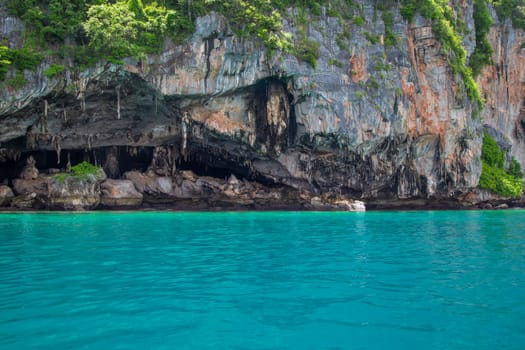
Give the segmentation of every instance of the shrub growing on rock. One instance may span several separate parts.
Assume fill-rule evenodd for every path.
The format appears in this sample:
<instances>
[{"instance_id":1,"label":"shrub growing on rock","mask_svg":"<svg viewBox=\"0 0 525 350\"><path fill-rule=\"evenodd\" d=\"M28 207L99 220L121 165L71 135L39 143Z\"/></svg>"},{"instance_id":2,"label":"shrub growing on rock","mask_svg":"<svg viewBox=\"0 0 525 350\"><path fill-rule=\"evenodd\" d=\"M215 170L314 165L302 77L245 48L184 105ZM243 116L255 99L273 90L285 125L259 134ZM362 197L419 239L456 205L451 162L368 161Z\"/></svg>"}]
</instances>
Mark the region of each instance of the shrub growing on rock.
<instances>
[{"instance_id":1,"label":"shrub growing on rock","mask_svg":"<svg viewBox=\"0 0 525 350\"><path fill-rule=\"evenodd\" d=\"M508 170L504 170L504 161L505 153L499 147L494 139L485 130L482 148L482 171L479 182L479 187L483 189L487 189L497 194L508 197L520 197L523 193L523 174L519 163L514 158L511 163Z\"/></svg>"},{"instance_id":2,"label":"shrub growing on rock","mask_svg":"<svg viewBox=\"0 0 525 350\"><path fill-rule=\"evenodd\" d=\"M54 178L60 182L64 182L68 178L73 178L78 180L85 181L89 180L93 182L99 181L103 181L106 177L104 170L100 167L84 161L83 162L71 167L71 173L60 173L55 175Z\"/></svg>"}]
</instances>

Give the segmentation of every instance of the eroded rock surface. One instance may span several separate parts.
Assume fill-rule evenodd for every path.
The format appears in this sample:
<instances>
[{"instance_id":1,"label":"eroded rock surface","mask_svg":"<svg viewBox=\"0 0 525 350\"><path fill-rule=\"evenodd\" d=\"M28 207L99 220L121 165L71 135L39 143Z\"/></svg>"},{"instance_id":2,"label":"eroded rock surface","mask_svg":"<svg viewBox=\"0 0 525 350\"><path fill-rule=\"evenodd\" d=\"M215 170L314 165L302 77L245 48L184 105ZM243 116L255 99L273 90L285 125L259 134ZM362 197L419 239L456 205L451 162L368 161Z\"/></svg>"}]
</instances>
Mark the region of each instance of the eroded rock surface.
<instances>
[{"instance_id":1,"label":"eroded rock surface","mask_svg":"<svg viewBox=\"0 0 525 350\"><path fill-rule=\"evenodd\" d=\"M11 207L13 208L25 210L37 209L41 209L43 208L42 203L38 201L36 193L33 193L35 192L27 194L19 195L13 198L11 202Z\"/></svg>"},{"instance_id":2,"label":"eroded rock surface","mask_svg":"<svg viewBox=\"0 0 525 350\"><path fill-rule=\"evenodd\" d=\"M35 180L39 177L39 172L35 165L36 164L34 158L31 156L29 156L26 162L26 165L22 171L20 175L20 179L27 180Z\"/></svg>"},{"instance_id":3,"label":"eroded rock surface","mask_svg":"<svg viewBox=\"0 0 525 350\"><path fill-rule=\"evenodd\" d=\"M14 192L18 195L23 195L33 193L43 196L48 196L48 179L42 177L34 179L29 180L23 179L15 179L11 182L13 182L13 186Z\"/></svg>"},{"instance_id":4,"label":"eroded rock surface","mask_svg":"<svg viewBox=\"0 0 525 350\"><path fill-rule=\"evenodd\" d=\"M312 192L302 191L289 187L267 187L255 181L241 180L233 175L223 179L206 176L199 176L191 171L179 171L172 177L159 176L151 171L143 173L135 171L126 173L125 177L134 184L138 191L144 194L144 201L150 205L168 207L187 210L204 208L243 209L303 209L326 210L357 211L364 211L364 203L347 198L338 197L318 199L319 206L312 205Z\"/></svg>"},{"instance_id":5,"label":"eroded rock surface","mask_svg":"<svg viewBox=\"0 0 525 350\"><path fill-rule=\"evenodd\" d=\"M8 206L11 202L14 196L14 194L10 187L5 185L0 185L0 207L3 206Z\"/></svg>"},{"instance_id":6,"label":"eroded rock surface","mask_svg":"<svg viewBox=\"0 0 525 350\"><path fill-rule=\"evenodd\" d=\"M100 184L101 194L101 205L109 207L137 207L141 205L143 200L143 195L137 191L133 183L128 180L120 180L108 179Z\"/></svg>"},{"instance_id":7,"label":"eroded rock surface","mask_svg":"<svg viewBox=\"0 0 525 350\"><path fill-rule=\"evenodd\" d=\"M84 210L96 208L100 203L100 189L98 181L91 179L81 179L73 177L67 177L64 179L54 178L50 178L48 183L49 189L47 200L47 206L52 209L69 210Z\"/></svg>"}]
</instances>

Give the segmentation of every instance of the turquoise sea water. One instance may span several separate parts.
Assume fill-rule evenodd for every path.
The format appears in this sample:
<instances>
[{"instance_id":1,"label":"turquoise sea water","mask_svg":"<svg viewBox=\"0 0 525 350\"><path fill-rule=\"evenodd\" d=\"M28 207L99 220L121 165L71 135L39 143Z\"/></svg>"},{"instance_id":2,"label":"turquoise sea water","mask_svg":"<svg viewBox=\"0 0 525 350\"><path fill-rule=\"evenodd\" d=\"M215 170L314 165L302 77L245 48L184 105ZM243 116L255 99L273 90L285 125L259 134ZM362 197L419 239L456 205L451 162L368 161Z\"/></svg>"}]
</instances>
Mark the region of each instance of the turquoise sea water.
<instances>
[{"instance_id":1,"label":"turquoise sea water","mask_svg":"<svg viewBox=\"0 0 525 350\"><path fill-rule=\"evenodd\" d=\"M525 211L437 212L299 213L86 213L0 214L0 349L525 349Z\"/></svg>"}]
</instances>

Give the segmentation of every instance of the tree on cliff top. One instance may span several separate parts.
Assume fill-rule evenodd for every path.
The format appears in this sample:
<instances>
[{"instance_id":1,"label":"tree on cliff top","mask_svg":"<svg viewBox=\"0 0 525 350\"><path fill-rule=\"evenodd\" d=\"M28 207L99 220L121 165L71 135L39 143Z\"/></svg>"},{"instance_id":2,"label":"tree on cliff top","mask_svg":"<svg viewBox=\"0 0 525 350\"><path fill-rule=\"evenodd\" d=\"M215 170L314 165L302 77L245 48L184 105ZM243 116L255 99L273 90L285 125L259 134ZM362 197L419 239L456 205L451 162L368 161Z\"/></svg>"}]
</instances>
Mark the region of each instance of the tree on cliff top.
<instances>
[{"instance_id":1,"label":"tree on cliff top","mask_svg":"<svg viewBox=\"0 0 525 350\"><path fill-rule=\"evenodd\" d=\"M90 39L90 45L104 53L119 56L123 56L128 55L133 52L133 43L137 39L139 27L134 13L129 9L128 5L122 2L118 2L112 5L107 4L91 6L88 11L88 18L84 24L84 28Z\"/></svg>"},{"instance_id":2,"label":"tree on cliff top","mask_svg":"<svg viewBox=\"0 0 525 350\"><path fill-rule=\"evenodd\" d=\"M111 4L92 5L88 10L87 19L84 23L84 28L90 40L90 46L94 47L99 53L115 58L119 58L127 56L139 56L145 53L152 53L158 51L168 31L178 29L178 17L176 12L154 4L144 7L141 0L131 0L127 2L121 1Z\"/></svg>"},{"instance_id":3,"label":"tree on cliff top","mask_svg":"<svg viewBox=\"0 0 525 350\"><path fill-rule=\"evenodd\" d=\"M144 11L144 7L142 1L140 0L129 0L128 2L128 6L130 10L134 13L136 18L143 21L147 19Z\"/></svg>"}]
</instances>

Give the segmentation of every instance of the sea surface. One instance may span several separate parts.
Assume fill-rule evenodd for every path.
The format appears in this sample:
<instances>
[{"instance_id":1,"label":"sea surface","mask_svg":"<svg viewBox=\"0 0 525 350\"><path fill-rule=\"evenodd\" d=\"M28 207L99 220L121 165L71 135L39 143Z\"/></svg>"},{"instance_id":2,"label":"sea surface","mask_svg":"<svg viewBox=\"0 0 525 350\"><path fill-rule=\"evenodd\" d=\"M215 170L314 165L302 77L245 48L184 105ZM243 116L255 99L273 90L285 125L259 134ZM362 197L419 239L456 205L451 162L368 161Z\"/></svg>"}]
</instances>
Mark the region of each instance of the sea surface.
<instances>
[{"instance_id":1,"label":"sea surface","mask_svg":"<svg viewBox=\"0 0 525 350\"><path fill-rule=\"evenodd\" d=\"M525 211L444 211L341 213L283 212L207 213L70 213L0 214L0 349L390 349L525 349Z\"/></svg>"}]
</instances>

